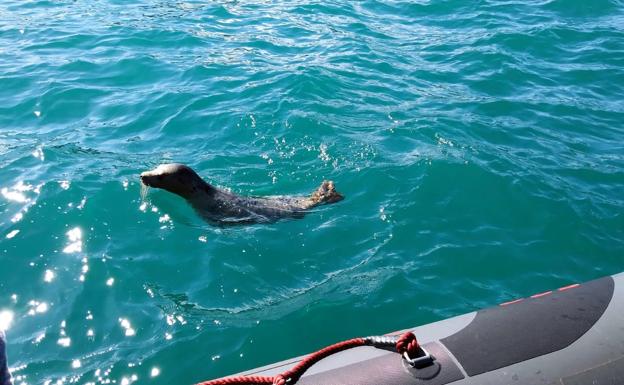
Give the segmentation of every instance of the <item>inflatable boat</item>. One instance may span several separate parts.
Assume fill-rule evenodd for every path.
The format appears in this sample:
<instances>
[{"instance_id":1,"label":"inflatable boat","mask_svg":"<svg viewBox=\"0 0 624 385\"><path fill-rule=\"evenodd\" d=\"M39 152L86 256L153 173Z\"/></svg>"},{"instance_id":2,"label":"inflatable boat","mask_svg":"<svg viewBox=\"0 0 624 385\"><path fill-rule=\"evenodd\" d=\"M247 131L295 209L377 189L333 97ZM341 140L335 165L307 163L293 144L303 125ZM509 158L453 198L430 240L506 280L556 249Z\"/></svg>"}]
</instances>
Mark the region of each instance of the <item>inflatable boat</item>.
<instances>
[{"instance_id":1,"label":"inflatable boat","mask_svg":"<svg viewBox=\"0 0 624 385\"><path fill-rule=\"evenodd\" d=\"M576 284L505 303L498 306L470 313L385 336L354 339L337 344L311 355L288 360L202 384L244 384L261 383L311 385L416 385L420 384L439 385L449 384L460 385L528 385L547 384L570 385L624 385L624 273L581 284ZM409 353L399 346L400 339L411 334L415 337L412 344L416 349Z\"/></svg>"}]
</instances>

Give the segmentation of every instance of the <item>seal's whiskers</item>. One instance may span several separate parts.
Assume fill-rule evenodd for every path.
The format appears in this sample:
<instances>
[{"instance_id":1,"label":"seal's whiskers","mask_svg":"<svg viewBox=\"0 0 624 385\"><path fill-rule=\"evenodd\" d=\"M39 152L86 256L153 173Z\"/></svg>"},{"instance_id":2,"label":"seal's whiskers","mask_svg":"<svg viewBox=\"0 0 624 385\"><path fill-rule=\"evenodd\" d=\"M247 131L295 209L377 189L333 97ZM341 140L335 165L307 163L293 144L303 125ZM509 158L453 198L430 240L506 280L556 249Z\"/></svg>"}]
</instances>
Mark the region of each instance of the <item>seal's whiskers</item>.
<instances>
[{"instance_id":1,"label":"seal's whiskers","mask_svg":"<svg viewBox=\"0 0 624 385\"><path fill-rule=\"evenodd\" d=\"M141 183L141 190L140 194L141 198L141 201L145 201L147 195L149 191L150 187L146 185L143 183Z\"/></svg>"}]
</instances>

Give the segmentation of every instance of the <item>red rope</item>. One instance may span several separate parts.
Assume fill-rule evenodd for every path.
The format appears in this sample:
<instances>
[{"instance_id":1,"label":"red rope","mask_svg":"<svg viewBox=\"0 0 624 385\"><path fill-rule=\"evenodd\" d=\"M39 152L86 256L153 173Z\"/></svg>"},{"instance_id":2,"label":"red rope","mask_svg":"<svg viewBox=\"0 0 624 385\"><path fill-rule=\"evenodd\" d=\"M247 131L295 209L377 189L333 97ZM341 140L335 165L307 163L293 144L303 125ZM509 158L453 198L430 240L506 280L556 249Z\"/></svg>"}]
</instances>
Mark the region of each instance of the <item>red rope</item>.
<instances>
[{"instance_id":1,"label":"red rope","mask_svg":"<svg viewBox=\"0 0 624 385\"><path fill-rule=\"evenodd\" d=\"M273 384L274 377L264 376L237 376L235 377L227 377L209 381L203 382L196 385L233 385L256 384Z\"/></svg>"},{"instance_id":2,"label":"red rope","mask_svg":"<svg viewBox=\"0 0 624 385\"><path fill-rule=\"evenodd\" d=\"M415 357L419 354L420 346L417 340L415 335L411 332L406 332L397 340L396 345L396 349L398 353L402 354L407 352L409 357Z\"/></svg>"},{"instance_id":3,"label":"red rope","mask_svg":"<svg viewBox=\"0 0 624 385\"><path fill-rule=\"evenodd\" d=\"M293 368L283 373L276 376L273 382L274 385L285 385L286 380L290 378L293 383L297 381L305 371L317 362L328 356L338 352L367 344L363 338L356 338L334 344L320 350L308 356L301 361Z\"/></svg>"},{"instance_id":4,"label":"red rope","mask_svg":"<svg viewBox=\"0 0 624 385\"><path fill-rule=\"evenodd\" d=\"M300 377L312 366L320 360L338 352L359 346L370 345L376 346L369 338L355 338L331 345L307 356L291 369L273 377L265 376L243 376L229 377L203 382L196 385L234 385L257 384L285 385L287 382L291 385L297 382ZM411 358L417 356L420 348L415 336L412 332L405 332L396 342L395 348L401 355L406 351Z\"/></svg>"}]
</instances>

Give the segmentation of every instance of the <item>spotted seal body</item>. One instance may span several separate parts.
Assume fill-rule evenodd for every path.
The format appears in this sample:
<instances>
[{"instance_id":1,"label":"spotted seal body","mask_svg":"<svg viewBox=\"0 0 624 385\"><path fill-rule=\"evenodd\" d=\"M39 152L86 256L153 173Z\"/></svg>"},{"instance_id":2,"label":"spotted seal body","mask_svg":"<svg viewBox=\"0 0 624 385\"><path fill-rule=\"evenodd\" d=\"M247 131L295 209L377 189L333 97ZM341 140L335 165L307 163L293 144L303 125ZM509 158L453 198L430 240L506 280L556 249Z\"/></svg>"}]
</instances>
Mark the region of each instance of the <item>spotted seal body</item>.
<instances>
[{"instance_id":1,"label":"spotted seal body","mask_svg":"<svg viewBox=\"0 0 624 385\"><path fill-rule=\"evenodd\" d=\"M163 189L185 198L202 217L211 222L219 224L241 224L271 222L284 218L300 218L304 216L306 211L318 205L337 202L345 198L335 190L333 182L325 180L318 189L308 196L280 196L250 197L240 196L217 188L204 181L196 172L189 167L181 164L163 164L153 170L144 172L140 175L141 181L144 185Z\"/></svg>"}]
</instances>

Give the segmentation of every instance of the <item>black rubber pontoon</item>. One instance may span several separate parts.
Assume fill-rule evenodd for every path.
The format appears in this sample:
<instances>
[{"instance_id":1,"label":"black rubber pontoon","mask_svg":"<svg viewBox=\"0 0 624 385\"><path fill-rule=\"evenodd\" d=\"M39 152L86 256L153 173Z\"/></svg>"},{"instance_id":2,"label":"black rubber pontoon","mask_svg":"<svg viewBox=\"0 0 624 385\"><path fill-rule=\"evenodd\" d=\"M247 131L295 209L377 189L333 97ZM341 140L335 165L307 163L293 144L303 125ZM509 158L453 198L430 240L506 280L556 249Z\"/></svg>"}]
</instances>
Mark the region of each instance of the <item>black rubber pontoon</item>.
<instances>
[{"instance_id":1,"label":"black rubber pontoon","mask_svg":"<svg viewBox=\"0 0 624 385\"><path fill-rule=\"evenodd\" d=\"M420 369L412 368L396 353L369 347L358 347L335 354L317 363L306 372L297 383L301 385L416 385L420 384L493 385L511 384L518 385L553 384L564 385L624 385L624 273L578 285L573 285L494 307L411 329L424 347L434 358L434 364ZM238 374L272 376L293 367L301 357Z\"/></svg>"}]
</instances>

